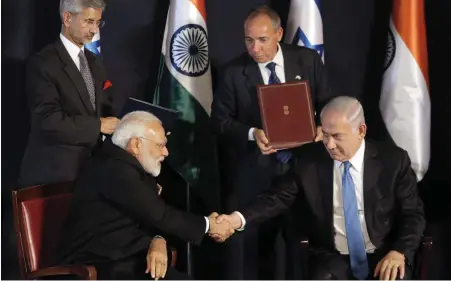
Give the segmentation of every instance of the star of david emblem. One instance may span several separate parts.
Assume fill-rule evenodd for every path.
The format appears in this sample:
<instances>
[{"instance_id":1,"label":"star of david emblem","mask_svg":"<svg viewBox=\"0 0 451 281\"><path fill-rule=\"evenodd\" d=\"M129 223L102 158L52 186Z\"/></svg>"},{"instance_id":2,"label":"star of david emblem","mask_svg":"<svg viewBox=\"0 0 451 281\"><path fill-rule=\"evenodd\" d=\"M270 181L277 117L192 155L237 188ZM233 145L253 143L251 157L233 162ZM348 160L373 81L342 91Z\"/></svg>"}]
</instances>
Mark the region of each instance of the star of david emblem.
<instances>
[{"instance_id":1,"label":"star of david emblem","mask_svg":"<svg viewBox=\"0 0 451 281\"><path fill-rule=\"evenodd\" d=\"M101 51L100 52L101 45L100 40L95 40L97 41L93 41L85 46L87 48L92 52L97 55L99 56Z\"/></svg>"},{"instance_id":2,"label":"star of david emblem","mask_svg":"<svg viewBox=\"0 0 451 281\"><path fill-rule=\"evenodd\" d=\"M316 50L320 56L321 58L323 55L324 49L324 45L322 44L315 44L317 45L311 44L311 43L304 32L302 31L300 27L298 27L293 39L292 43L297 45L302 46L302 45L308 48Z\"/></svg>"}]
</instances>

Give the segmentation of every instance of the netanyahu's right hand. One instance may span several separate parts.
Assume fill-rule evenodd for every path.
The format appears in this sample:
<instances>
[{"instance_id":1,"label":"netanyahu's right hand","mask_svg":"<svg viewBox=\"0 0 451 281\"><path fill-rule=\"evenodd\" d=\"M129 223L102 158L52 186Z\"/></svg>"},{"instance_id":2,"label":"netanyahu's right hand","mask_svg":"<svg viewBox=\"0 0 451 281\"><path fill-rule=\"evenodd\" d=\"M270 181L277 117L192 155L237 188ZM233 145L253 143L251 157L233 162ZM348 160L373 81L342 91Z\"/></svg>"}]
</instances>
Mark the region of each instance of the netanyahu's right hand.
<instances>
[{"instance_id":1,"label":"netanyahu's right hand","mask_svg":"<svg viewBox=\"0 0 451 281\"><path fill-rule=\"evenodd\" d=\"M230 225L233 230L240 231L244 230L244 225L245 227L246 222L243 216L238 212L236 211L229 215L223 214L219 216L216 217L216 223L221 224L226 222L230 224ZM218 235L210 235L213 240L220 243L224 242L226 239Z\"/></svg>"},{"instance_id":2,"label":"netanyahu's right hand","mask_svg":"<svg viewBox=\"0 0 451 281\"><path fill-rule=\"evenodd\" d=\"M229 238L230 236L234 234L234 230L228 221L224 220L223 220L219 222L217 221L218 213L214 212L208 217L210 227L208 231L209 236L213 238L215 241L219 242L223 242Z\"/></svg>"},{"instance_id":3,"label":"netanyahu's right hand","mask_svg":"<svg viewBox=\"0 0 451 281\"><path fill-rule=\"evenodd\" d=\"M234 230L237 230L242 228L243 227L243 223L241 218L238 213L239 212L234 212L228 215L226 214L223 214L219 216L216 218L216 222L219 223L228 222Z\"/></svg>"}]
</instances>

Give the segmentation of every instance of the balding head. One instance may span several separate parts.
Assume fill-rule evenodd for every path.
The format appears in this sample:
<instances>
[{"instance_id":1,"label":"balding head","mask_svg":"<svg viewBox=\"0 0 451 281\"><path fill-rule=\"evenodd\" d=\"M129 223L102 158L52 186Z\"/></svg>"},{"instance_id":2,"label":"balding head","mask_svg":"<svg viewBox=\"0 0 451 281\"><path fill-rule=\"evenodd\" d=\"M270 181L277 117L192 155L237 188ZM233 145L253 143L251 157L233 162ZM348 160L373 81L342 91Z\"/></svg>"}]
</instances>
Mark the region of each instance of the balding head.
<instances>
[{"instance_id":1,"label":"balding head","mask_svg":"<svg viewBox=\"0 0 451 281\"><path fill-rule=\"evenodd\" d=\"M344 96L340 96L332 100L325 106L321 112L321 119L326 115L332 113L343 115L346 119L353 129L357 129L361 124L365 124L365 120L363 108L359 101L352 97Z\"/></svg>"},{"instance_id":2,"label":"balding head","mask_svg":"<svg viewBox=\"0 0 451 281\"><path fill-rule=\"evenodd\" d=\"M363 108L358 100L354 98L345 96L335 98L326 105L321 112L321 119L323 134L324 132L323 142L332 158L342 162L351 159L355 154L359 148L366 134L366 127Z\"/></svg>"},{"instance_id":3,"label":"balding head","mask_svg":"<svg viewBox=\"0 0 451 281\"><path fill-rule=\"evenodd\" d=\"M118 125L112 137L112 142L130 153L138 160L143 168L149 173L157 177L160 172L161 163L169 154L166 146L167 140L165 134L165 132L160 120L154 115L150 113L142 111L135 111L124 116Z\"/></svg>"}]
</instances>

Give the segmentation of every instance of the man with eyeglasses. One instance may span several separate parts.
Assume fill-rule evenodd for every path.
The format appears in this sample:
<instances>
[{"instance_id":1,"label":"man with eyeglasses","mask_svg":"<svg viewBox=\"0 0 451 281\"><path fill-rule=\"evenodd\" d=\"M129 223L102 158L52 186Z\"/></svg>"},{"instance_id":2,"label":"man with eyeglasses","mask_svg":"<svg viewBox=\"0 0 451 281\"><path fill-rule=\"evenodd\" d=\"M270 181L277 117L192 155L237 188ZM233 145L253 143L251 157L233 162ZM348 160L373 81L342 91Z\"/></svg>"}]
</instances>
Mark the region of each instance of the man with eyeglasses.
<instances>
[{"instance_id":1,"label":"man with eyeglasses","mask_svg":"<svg viewBox=\"0 0 451 281\"><path fill-rule=\"evenodd\" d=\"M101 19L105 4L104 0L60 0L60 14L62 22L62 32L57 40L30 58L27 66L26 81L27 97L31 120L31 128L27 147L22 162L21 171L18 182L20 187L75 180L84 163L89 159L102 140L102 136L112 134L119 120L115 116L112 106L111 82L107 78L106 71L101 60L88 50L84 48L84 44L88 43L104 24Z\"/></svg>"},{"instance_id":2,"label":"man with eyeglasses","mask_svg":"<svg viewBox=\"0 0 451 281\"><path fill-rule=\"evenodd\" d=\"M217 213L212 213L208 218L179 210L165 203L159 195L156 178L160 174L161 162L169 155L165 131L160 120L153 114L141 111L136 111L123 116L111 139L106 140L99 151L89 162L75 184L71 208L61 236L60 249L61 264L91 264L95 266L99 279L126 279L130 280L155 278L176 279L190 279L187 275L179 272L168 266L170 262L166 245L167 235L199 245L206 234L227 238L234 232L228 222L216 223Z\"/></svg>"}]
</instances>

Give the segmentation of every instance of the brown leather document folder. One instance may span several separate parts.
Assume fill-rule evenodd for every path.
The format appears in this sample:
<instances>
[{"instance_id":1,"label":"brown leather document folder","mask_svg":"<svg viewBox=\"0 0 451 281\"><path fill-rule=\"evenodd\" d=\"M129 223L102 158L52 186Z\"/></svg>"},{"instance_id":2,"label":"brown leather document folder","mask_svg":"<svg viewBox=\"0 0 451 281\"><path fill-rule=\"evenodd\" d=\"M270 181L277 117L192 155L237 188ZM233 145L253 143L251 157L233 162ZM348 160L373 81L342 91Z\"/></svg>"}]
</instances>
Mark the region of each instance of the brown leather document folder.
<instances>
[{"instance_id":1,"label":"brown leather document folder","mask_svg":"<svg viewBox=\"0 0 451 281\"><path fill-rule=\"evenodd\" d=\"M310 89L308 81L297 81L289 83L265 85L258 85L257 90L263 127L263 129L270 143L273 148L280 149L292 148L310 142L314 141L316 133L312 101L311 103Z\"/></svg>"}]
</instances>

